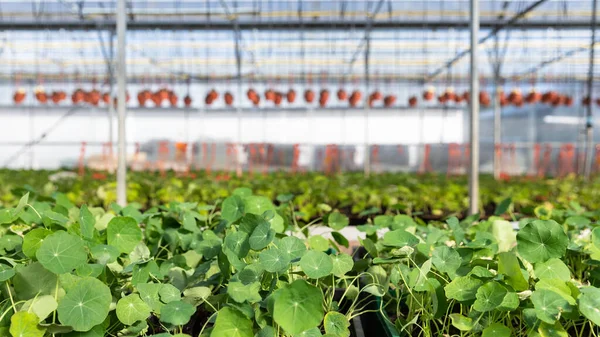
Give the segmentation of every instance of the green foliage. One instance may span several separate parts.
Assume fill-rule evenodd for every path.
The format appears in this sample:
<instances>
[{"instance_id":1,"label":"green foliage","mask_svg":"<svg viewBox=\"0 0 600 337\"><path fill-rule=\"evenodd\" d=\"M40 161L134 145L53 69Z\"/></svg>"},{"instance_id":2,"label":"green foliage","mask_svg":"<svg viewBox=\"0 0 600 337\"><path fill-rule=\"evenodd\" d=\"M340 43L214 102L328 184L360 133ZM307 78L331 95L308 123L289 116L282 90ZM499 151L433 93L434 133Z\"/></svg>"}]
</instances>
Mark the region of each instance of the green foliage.
<instances>
[{"instance_id":1,"label":"green foliage","mask_svg":"<svg viewBox=\"0 0 600 337\"><path fill-rule=\"evenodd\" d=\"M558 181L539 188L560 199L560 205L547 204L534 211L534 204L508 184L502 186L510 191L483 202L497 206L493 217L445 218L441 216L463 208L462 187L441 178L425 177L427 189L418 181L383 176L368 178L360 189L345 189L346 180L356 182L352 175L328 178L309 175L303 178L292 177L261 186L254 193L235 178L226 186L203 179L204 187L183 187L183 180L174 177L152 193L134 178L129 191L135 202L124 208L108 203L113 187L106 185L91 195L75 185L70 193L47 195L32 192L25 197L8 195L4 209L0 209L0 283L0 335L85 337L116 336L261 336L351 336L351 318L372 311L400 335L514 337L539 336L598 335L600 287L600 232L596 226L600 213L589 210L553 190L556 183L563 194L570 185ZM360 239L361 251L348 253L344 247L357 244L342 235L340 230L358 220L364 223L358 228L366 238ZM311 234L314 226L325 226L333 239ZM418 218L420 210L429 210L439 218L427 222ZM520 229L514 232L509 217L520 220ZM530 207L529 216L536 213L541 219L526 218L524 207ZM299 186L291 196L286 188L292 183ZM264 178L258 177L248 186L256 186Z\"/></svg>"}]
</instances>

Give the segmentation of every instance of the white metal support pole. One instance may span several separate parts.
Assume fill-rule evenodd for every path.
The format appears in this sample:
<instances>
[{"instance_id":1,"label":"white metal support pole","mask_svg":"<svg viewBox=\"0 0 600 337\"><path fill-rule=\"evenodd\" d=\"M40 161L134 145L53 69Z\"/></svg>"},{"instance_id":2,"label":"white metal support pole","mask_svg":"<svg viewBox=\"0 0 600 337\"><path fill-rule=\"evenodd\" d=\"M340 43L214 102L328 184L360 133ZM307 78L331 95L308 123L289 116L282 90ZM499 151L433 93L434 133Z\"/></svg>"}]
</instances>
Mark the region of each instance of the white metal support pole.
<instances>
[{"instance_id":1,"label":"white metal support pole","mask_svg":"<svg viewBox=\"0 0 600 337\"><path fill-rule=\"evenodd\" d=\"M593 92L595 51L595 47L597 11L597 0L593 0L592 8L593 7L591 26L592 35L591 33L589 71L587 85L587 91L590 102L587 106L585 129L585 145L584 176L586 180L589 180L591 173L593 154L593 108L595 100L594 101Z\"/></svg>"},{"instance_id":2,"label":"white metal support pole","mask_svg":"<svg viewBox=\"0 0 600 337\"><path fill-rule=\"evenodd\" d=\"M241 178L243 171L241 161L237 151L243 152L242 139L242 97L243 99L241 64L242 60L241 51L241 33L237 19L234 19L234 27L235 29L234 34L236 65L237 92L238 100L236 104L237 130L237 141L235 145L237 147L234 153L236 157L235 163L236 167L236 176Z\"/></svg>"},{"instance_id":3,"label":"white metal support pole","mask_svg":"<svg viewBox=\"0 0 600 337\"><path fill-rule=\"evenodd\" d=\"M126 191L126 132L125 128L126 114L126 45L125 37L126 31L126 0L118 0L117 11L117 44L118 48L117 65L117 89L118 135L118 154L117 177L117 203L122 206L125 206L127 202Z\"/></svg>"},{"instance_id":4,"label":"white metal support pole","mask_svg":"<svg viewBox=\"0 0 600 337\"><path fill-rule=\"evenodd\" d=\"M365 86L364 113L364 145L365 149L364 158L364 175L368 177L370 175L371 169L370 147L369 142L369 108L370 110L369 101L370 101L369 96L369 84L370 76L369 68L370 46L370 29L369 27L365 35L366 44L365 51Z\"/></svg>"},{"instance_id":5,"label":"white metal support pole","mask_svg":"<svg viewBox=\"0 0 600 337\"><path fill-rule=\"evenodd\" d=\"M115 109L113 97L114 93L114 41L115 31L111 30L109 34L109 55L110 59L107 60L107 64L109 76L109 93L110 97L108 107L109 136L109 141L110 149L109 154L111 157L109 158L111 164L113 161L114 137L114 121Z\"/></svg>"},{"instance_id":6,"label":"white metal support pole","mask_svg":"<svg viewBox=\"0 0 600 337\"><path fill-rule=\"evenodd\" d=\"M470 90L471 94L470 115L470 161L469 184L469 208L470 214L476 214L479 210L478 199L479 201L479 108L479 98L478 67L478 59L477 55L478 47L479 19L479 0L470 0L470 35L471 39L470 68Z\"/></svg>"},{"instance_id":7,"label":"white metal support pole","mask_svg":"<svg viewBox=\"0 0 600 337\"><path fill-rule=\"evenodd\" d=\"M493 159L493 173L495 179L499 179L501 169L500 165L502 152L497 152L496 149L497 146L501 146L501 135L502 131L501 120L501 114L500 95L502 91L500 86L499 81L496 77L495 80L494 108L494 137L493 152L494 154Z\"/></svg>"}]
</instances>

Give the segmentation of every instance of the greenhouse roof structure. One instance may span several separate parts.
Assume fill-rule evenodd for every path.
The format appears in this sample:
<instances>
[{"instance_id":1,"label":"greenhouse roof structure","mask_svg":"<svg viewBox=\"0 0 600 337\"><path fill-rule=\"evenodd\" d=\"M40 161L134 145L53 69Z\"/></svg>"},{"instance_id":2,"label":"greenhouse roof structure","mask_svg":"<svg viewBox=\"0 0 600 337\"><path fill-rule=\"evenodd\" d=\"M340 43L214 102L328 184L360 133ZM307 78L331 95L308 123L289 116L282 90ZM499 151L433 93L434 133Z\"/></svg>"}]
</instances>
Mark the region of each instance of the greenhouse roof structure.
<instances>
[{"instance_id":1,"label":"greenhouse roof structure","mask_svg":"<svg viewBox=\"0 0 600 337\"><path fill-rule=\"evenodd\" d=\"M469 1L397 0L365 1L343 0L326 1L204 0L131 0L127 2L128 14L127 50L128 80L137 82L234 81L240 78L246 81L280 82L361 81L401 81L423 85L436 81L451 84L466 83L469 69L468 12ZM115 52L115 22L116 0L56 0L3 0L0 4L1 27L0 50L3 61L0 65L0 78L6 82L35 81L106 82L109 75L107 63ZM592 1L577 0L561 1L554 0L520 1L482 0L480 4L480 54L479 72L483 82L494 80L495 69L501 81L563 83L583 81L588 77L590 58Z\"/></svg>"}]
</instances>

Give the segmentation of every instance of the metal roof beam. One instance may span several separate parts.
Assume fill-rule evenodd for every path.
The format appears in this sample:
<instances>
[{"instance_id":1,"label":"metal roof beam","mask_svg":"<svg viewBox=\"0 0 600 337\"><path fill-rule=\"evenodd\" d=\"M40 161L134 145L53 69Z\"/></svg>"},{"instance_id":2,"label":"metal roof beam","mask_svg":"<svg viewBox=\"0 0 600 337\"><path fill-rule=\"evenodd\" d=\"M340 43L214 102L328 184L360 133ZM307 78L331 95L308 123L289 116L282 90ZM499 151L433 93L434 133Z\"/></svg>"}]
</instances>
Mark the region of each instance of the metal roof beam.
<instances>
[{"instance_id":1,"label":"metal roof beam","mask_svg":"<svg viewBox=\"0 0 600 337\"><path fill-rule=\"evenodd\" d=\"M371 25L371 29L409 29L426 30L447 29L451 28L458 29L468 29L468 21L464 20L448 19L426 22L413 20L403 21L388 20L384 21L374 21L370 24L368 20L333 20L323 21L315 20L302 22L292 19L281 21L265 21L259 22L238 20L239 30L296 30L302 26L306 29L333 30L366 29ZM62 29L76 31L95 29L105 29L110 30L115 29L115 20L64 20L60 21L48 20L21 20L15 21L1 20L0 25L0 30L25 30L29 31L50 30L58 30ZM235 30L234 24L230 21L217 22L213 21L209 22L200 20L130 20L127 24L129 30L151 30L155 29L168 30ZM577 19L551 22L545 20L529 20L518 24L518 29L544 29L548 28L565 29L589 29L589 21ZM482 39L484 41L495 35L499 30L512 28L507 22L494 19L481 21L481 29L492 29L491 34Z\"/></svg>"},{"instance_id":2,"label":"metal roof beam","mask_svg":"<svg viewBox=\"0 0 600 337\"><path fill-rule=\"evenodd\" d=\"M538 0L514 16L509 20L501 25L493 28L491 32L483 38L479 39L477 45L479 45L485 42L491 38L497 35L500 30L513 26L516 22L524 17L529 13L542 4L548 0ZM451 67L457 62L461 60L465 56L470 54L471 48L468 48L457 54L454 58L449 61L444 65L428 75L425 81L430 81L434 79L445 71ZM519 28L523 29L524 25L529 22L524 22L519 24ZM586 26L589 27L589 22ZM481 28L481 24L478 26Z\"/></svg>"}]
</instances>

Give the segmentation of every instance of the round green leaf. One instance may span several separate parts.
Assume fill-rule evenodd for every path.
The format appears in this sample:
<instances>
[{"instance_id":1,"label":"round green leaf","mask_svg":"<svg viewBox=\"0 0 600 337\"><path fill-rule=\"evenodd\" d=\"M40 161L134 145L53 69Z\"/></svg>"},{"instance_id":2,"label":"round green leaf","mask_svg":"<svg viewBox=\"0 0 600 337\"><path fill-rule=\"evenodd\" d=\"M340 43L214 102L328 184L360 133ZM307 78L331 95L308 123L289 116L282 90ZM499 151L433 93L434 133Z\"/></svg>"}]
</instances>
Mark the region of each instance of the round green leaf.
<instances>
[{"instance_id":1,"label":"round green leaf","mask_svg":"<svg viewBox=\"0 0 600 337\"><path fill-rule=\"evenodd\" d=\"M45 238L53 232L44 228L36 228L27 233L24 237L23 240L22 250L25 255L30 258L34 258L37 251Z\"/></svg>"},{"instance_id":2,"label":"round green leaf","mask_svg":"<svg viewBox=\"0 0 600 337\"><path fill-rule=\"evenodd\" d=\"M294 335L294 337L321 337L323 336L320 329L316 327L309 329L302 332L298 334Z\"/></svg>"},{"instance_id":3,"label":"round green leaf","mask_svg":"<svg viewBox=\"0 0 600 337\"><path fill-rule=\"evenodd\" d=\"M237 274L239 280L245 285L260 281L262 276L264 272L264 268L258 263L254 263L256 264L251 264L247 266Z\"/></svg>"},{"instance_id":4,"label":"round green leaf","mask_svg":"<svg viewBox=\"0 0 600 337\"><path fill-rule=\"evenodd\" d=\"M333 265L332 258L328 255L322 252L321 252L311 250L304 254L300 261L300 266L306 275L310 278L317 279L331 274L333 270Z\"/></svg>"},{"instance_id":5,"label":"round green leaf","mask_svg":"<svg viewBox=\"0 0 600 337\"><path fill-rule=\"evenodd\" d=\"M559 279L563 281L569 281L571 278L570 270L560 259L552 258L545 262L539 263L535 265L534 272L537 278L542 279Z\"/></svg>"},{"instance_id":6,"label":"round green leaf","mask_svg":"<svg viewBox=\"0 0 600 337\"><path fill-rule=\"evenodd\" d=\"M309 237L307 241L309 245L313 250L322 251L326 251L329 247L329 241L323 237L319 235L316 235Z\"/></svg>"},{"instance_id":7,"label":"round green leaf","mask_svg":"<svg viewBox=\"0 0 600 337\"><path fill-rule=\"evenodd\" d=\"M277 337L277 331L271 326L267 326L269 325L265 326L254 336L257 337Z\"/></svg>"},{"instance_id":8,"label":"round green leaf","mask_svg":"<svg viewBox=\"0 0 600 337\"><path fill-rule=\"evenodd\" d=\"M478 289L476 293L476 300L473 305L473 309L481 312L485 312L490 311L495 309L501 305L508 291L503 286L496 282L488 282Z\"/></svg>"},{"instance_id":9,"label":"round green leaf","mask_svg":"<svg viewBox=\"0 0 600 337\"><path fill-rule=\"evenodd\" d=\"M247 197L252 195L252 191L250 188L246 187L237 187L239 188L235 188L232 192L232 195L238 196L243 197L241 198Z\"/></svg>"},{"instance_id":10,"label":"round green leaf","mask_svg":"<svg viewBox=\"0 0 600 337\"><path fill-rule=\"evenodd\" d=\"M519 253L523 258L531 263L544 262L552 258L560 258L564 256L569 240L562 227L553 220L536 220L529 223L519 230L517 234L517 249Z\"/></svg>"},{"instance_id":11,"label":"round green leaf","mask_svg":"<svg viewBox=\"0 0 600 337\"><path fill-rule=\"evenodd\" d=\"M97 325L90 330L85 332L72 332L68 333L63 337L105 337L105 330L106 330L103 324L99 324L101 325Z\"/></svg>"},{"instance_id":12,"label":"round green leaf","mask_svg":"<svg viewBox=\"0 0 600 337\"><path fill-rule=\"evenodd\" d=\"M260 215L253 214L249 213L247 213L241 218L239 226L239 231L247 233L249 235L261 224L268 224L267 220ZM272 211L269 212L273 213Z\"/></svg>"},{"instance_id":13,"label":"round green leaf","mask_svg":"<svg viewBox=\"0 0 600 337\"><path fill-rule=\"evenodd\" d=\"M533 292L531 296L531 300L534 306L535 312L538 319L553 325L560 316L561 312L565 311L569 306L568 301L558 294L550 290L545 289L541 289Z\"/></svg>"},{"instance_id":14,"label":"round green leaf","mask_svg":"<svg viewBox=\"0 0 600 337\"><path fill-rule=\"evenodd\" d=\"M460 255L456 250L447 246L440 246L435 248L432 254L432 262L437 269L441 272L450 274L456 272L460 266L462 262Z\"/></svg>"},{"instance_id":15,"label":"round green leaf","mask_svg":"<svg viewBox=\"0 0 600 337\"><path fill-rule=\"evenodd\" d=\"M498 310L505 311L511 311L516 310L520 303L520 301L519 297L516 293L512 292L508 292L505 296Z\"/></svg>"},{"instance_id":16,"label":"round green leaf","mask_svg":"<svg viewBox=\"0 0 600 337\"><path fill-rule=\"evenodd\" d=\"M138 321L145 320L150 314L151 310L149 306L142 300L138 294L132 294L127 296L120 299L117 304L116 309L116 313L117 317L123 324L130 325Z\"/></svg>"},{"instance_id":17,"label":"round green leaf","mask_svg":"<svg viewBox=\"0 0 600 337\"><path fill-rule=\"evenodd\" d=\"M238 258L242 258L246 256L249 252L250 248L248 240L248 235L244 232L236 232L228 234L225 238L224 243L225 248L235 254Z\"/></svg>"},{"instance_id":18,"label":"round green leaf","mask_svg":"<svg viewBox=\"0 0 600 337\"><path fill-rule=\"evenodd\" d=\"M243 201L241 197L237 195L233 195L228 197L223 201L221 213L221 217L231 223L236 221L243 216L245 210L245 206Z\"/></svg>"},{"instance_id":19,"label":"round green leaf","mask_svg":"<svg viewBox=\"0 0 600 337\"><path fill-rule=\"evenodd\" d=\"M296 237L292 236L287 236L278 241L278 249L284 254L286 254L289 260L293 260L301 258L306 252L306 247L303 241Z\"/></svg>"},{"instance_id":20,"label":"round green leaf","mask_svg":"<svg viewBox=\"0 0 600 337\"><path fill-rule=\"evenodd\" d=\"M449 284L445 286L444 290L447 298L451 299L455 299L458 301L466 301L475 299L477 291L482 284L482 281L476 279L469 276L463 277L458 277L453 280Z\"/></svg>"},{"instance_id":21,"label":"round green leaf","mask_svg":"<svg viewBox=\"0 0 600 337\"><path fill-rule=\"evenodd\" d=\"M261 289L261 284L258 282L251 283L246 285L240 282L229 282L227 289L227 294L235 301L239 303L247 302L252 303L261 302L262 298L259 293Z\"/></svg>"},{"instance_id":22,"label":"round green leaf","mask_svg":"<svg viewBox=\"0 0 600 337\"><path fill-rule=\"evenodd\" d=\"M482 335L481 337L511 337L511 329L500 323L492 323L487 327L483 330Z\"/></svg>"},{"instance_id":23,"label":"round green leaf","mask_svg":"<svg viewBox=\"0 0 600 337\"><path fill-rule=\"evenodd\" d=\"M419 239L412 234L402 229L386 232L382 241L384 245L389 246L395 247L414 246L419 243Z\"/></svg>"},{"instance_id":24,"label":"round green leaf","mask_svg":"<svg viewBox=\"0 0 600 337\"><path fill-rule=\"evenodd\" d=\"M350 336L350 331L349 329L350 323L347 317L339 312L331 311L326 314L324 318L324 328L326 333L341 337Z\"/></svg>"},{"instance_id":25,"label":"round green leaf","mask_svg":"<svg viewBox=\"0 0 600 337\"><path fill-rule=\"evenodd\" d=\"M194 306L188 303L181 301L176 301L165 304L162 308L161 311L160 321L168 323L175 325L183 325L189 322L190 318L196 311Z\"/></svg>"},{"instance_id":26,"label":"round green leaf","mask_svg":"<svg viewBox=\"0 0 600 337\"><path fill-rule=\"evenodd\" d=\"M309 284L303 280L297 280L289 285L279 290L274 302L273 317L276 323L280 325L287 333L293 335L318 326L321 322L323 318L323 294L320 289Z\"/></svg>"},{"instance_id":27,"label":"round green leaf","mask_svg":"<svg viewBox=\"0 0 600 337\"><path fill-rule=\"evenodd\" d=\"M286 254L283 254L279 249L271 248L260 252L259 257L259 262L263 269L269 272L274 273L279 273L283 272L289 267L290 261Z\"/></svg>"},{"instance_id":28,"label":"round green leaf","mask_svg":"<svg viewBox=\"0 0 600 337\"><path fill-rule=\"evenodd\" d=\"M258 215L262 215L265 211L270 210L274 210L274 206L270 199L266 197L262 196L249 196L244 198L245 209L246 213L249 213Z\"/></svg>"},{"instance_id":29,"label":"round green leaf","mask_svg":"<svg viewBox=\"0 0 600 337\"><path fill-rule=\"evenodd\" d=\"M160 300L159 292L162 287L162 284L156 283L140 283L136 285L136 286L141 298L151 309L154 313L160 314L163 304Z\"/></svg>"},{"instance_id":30,"label":"round green leaf","mask_svg":"<svg viewBox=\"0 0 600 337\"><path fill-rule=\"evenodd\" d=\"M129 253L142 241L142 232L136 220L130 217L119 216L110 220L107 227L107 241L109 245L116 247L121 253Z\"/></svg>"},{"instance_id":31,"label":"round green leaf","mask_svg":"<svg viewBox=\"0 0 600 337\"><path fill-rule=\"evenodd\" d=\"M347 226L348 226L349 222L349 221L348 217L336 211L337 212L330 213L327 219L327 223L329 227L337 231L342 229Z\"/></svg>"},{"instance_id":32,"label":"round green leaf","mask_svg":"<svg viewBox=\"0 0 600 337\"><path fill-rule=\"evenodd\" d=\"M451 322L452 320L452 325L461 331L468 331L472 330L474 326L472 318L463 316L461 314L453 313L455 314L450 314Z\"/></svg>"},{"instance_id":33,"label":"round green leaf","mask_svg":"<svg viewBox=\"0 0 600 337\"><path fill-rule=\"evenodd\" d=\"M46 329L39 326L38 323L38 318L35 313L30 313L25 311L21 311L14 314L11 318L11 322L9 331L12 336L19 337L43 337L46 331Z\"/></svg>"},{"instance_id":34,"label":"round green leaf","mask_svg":"<svg viewBox=\"0 0 600 337\"><path fill-rule=\"evenodd\" d=\"M544 322L542 322L539 327L538 330L539 334L533 337L569 337L569 335L560 322L556 322L555 324L548 324Z\"/></svg>"},{"instance_id":35,"label":"round green leaf","mask_svg":"<svg viewBox=\"0 0 600 337\"><path fill-rule=\"evenodd\" d=\"M253 328L253 323L246 316L236 309L229 307L224 307L218 311L217 316L213 330L210 337L254 337Z\"/></svg>"},{"instance_id":36,"label":"round green leaf","mask_svg":"<svg viewBox=\"0 0 600 337\"><path fill-rule=\"evenodd\" d=\"M12 268L4 264L0 264L0 282L3 282L11 278L15 275L15 270Z\"/></svg>"},{"instance_id":37,"label":"round green leaf","mask_svg":"<svg viewBox=\"0 0 600 337\"><path fill-rule=\"evenodd\" d=\"M191 304L196 306L205 301L211 294L211 289L203 286L198 286L200 287L196 287L185 289L183 293L184 297L183 296L183 301Z\"/></svg>"},{"instance_id":38,"label":"round green leaf","mask_svg":"<svg viewBox=\"0 0 600 337\"><path fill-rule=\"evenodd\" d=\"M16 297L21 300L27 300L39 295L55 295L57 279L57 275L44 268L39 262L34 262L23 267L18 265L15 269L16 273L12 281L16 293Z\"/></svg>"},{"instance_id":39,"label":"round green leaf","mask_svg":"<svg viewBox=\"0 0 600 337\"><path fill-rule=\"evenodd\" d=\"M67 273L86 263L87 259L87 253L84 244L80 238L76 236L63 231L59 231L46 237L40 246L36 253L37 260L47 269L56 274L60 274Z\"/></svg>"},{"instance_id":40,"label":"round green leaf","mask_svg":"<svg viewBox=\"0 0 600 337\"><path fill-rule=\"evenodd\" d=\"M273 230L278 233L283 233L285 229L285 225L283 217L277 213L275 213L274 217L269 220L268 221L268 222Z\"/></svg>"},{"instance_id":41,"label":"round green leaf","mask_svg":"<svg viewBox=\"0 0 600 337\"><path fill-rule=\"evenodd\" d=\"M70 289L58 304L58 315L59 319L62 324L71 326L76 331L88 331L105 320L109 311L112 298L110 290L104 283L97 279L93 278L84 278L76 283L74 287Z\"/></svg>"},{"instance_id":42,"label":"round green leaf","mask_svg":"<svg viewBox=\"0 0 600 337\"><path fill-rule=\"evenodd\" d=\"M115 262L120 255L120 251L116 247L108 245L97 245L92 247L90 251L93 258L100 264L104 265Z\"/></svg>"},{"instance_id":43,"label":"round green leaf","mask_svg":"<svg viewBox=\"0 0 600 337\"><path fill-rule=\"evenodd\" d=\"M40 322L44 320L53 312L57 309L57 303L53 296L47 295L43 295L34 298L28 301L21 307L21 311L26 311L35 313L38 318Z\"/></svg>"},{"instance_id":44,"label":"round green leaf","mask_svg":"<svg viewBox=\"0 0 600 337\"><path fill-rule=\"evenodd\" d=\"M179 289L170 284L163 284L159 291L159 295L162 302L167 303L168 303L181 300L181 293Z\"/></svg>"},{"instance_id":45,"label":"round green leaf","mask_svg":"<svg viewBox=\"0 0 600 337\"><path fill-rule=\"evenodd\" d=\"M578 301L579 309L582 314L596 325L600 325L600 289L595 287L584 287L580 289L581 293L577 300Z\"/></svg>"},{"instance_id":46,"label":"round green leaf","mask_svg":"<svg viewBox=\"0 0 600 337\"><path fill-rule=\"evenodd\" d=\"M4 235L0 237L0 252L8 251L12 251L16 250L17 247L22 246L23 239L21 236L9 234L10 235Z\"/></svg>"},{"instance_id":47,"label":"round green leaf","mask_svg":"<svg viewBox=\"0 0 600 337\"><path fill-rule=\"evenodd\" d=\"M347 254L342 253L331 257L333 263L333 267L332 272L335 275L340 277L351 271L354 265L354 261L353 261L351 256Z\"/></svg>"},{"instance_id":48,"label":"round green leaf","mask_svg":"<svg viewBox=\"0 0 600 337\"><path fill-rule=\"evenodd\" d=\"M256 251L261 250L269 245L273 240L275 236L275 231L273 230L268 222L263 222L256 227L253 231L249 238L249 244L251 249Z\"/></svg>"}]
</instances>

